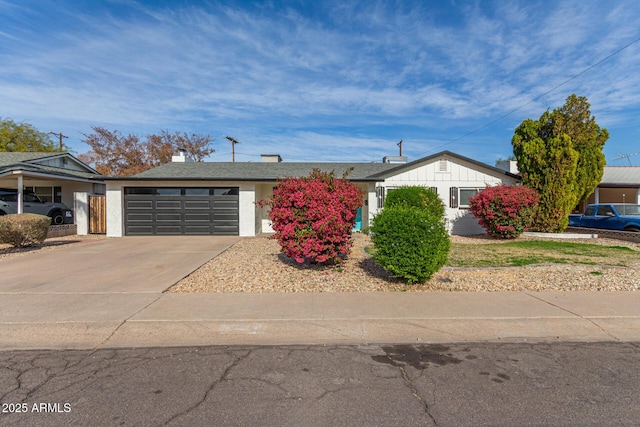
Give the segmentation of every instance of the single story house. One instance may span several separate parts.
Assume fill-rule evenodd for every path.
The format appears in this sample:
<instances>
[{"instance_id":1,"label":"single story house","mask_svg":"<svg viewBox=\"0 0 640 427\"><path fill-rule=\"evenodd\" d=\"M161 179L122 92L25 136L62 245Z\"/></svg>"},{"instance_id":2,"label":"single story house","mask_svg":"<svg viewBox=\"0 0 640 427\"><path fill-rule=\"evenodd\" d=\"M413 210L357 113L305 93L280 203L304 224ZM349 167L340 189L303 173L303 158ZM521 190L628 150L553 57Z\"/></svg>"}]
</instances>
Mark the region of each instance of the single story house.
<instances>
[{"instance_id":1,"label":"single story house","mask_svg":"<svg viewBox=\"0 0 640 427\"><path fill-rule=\"evenodd\" d=\"M636 204L640 203L640 166L605 166L602 180L596 188L594 192L588 199L586 204L593 203L629 203Z\"/></svg>"},{"instance_id":2,"label":"single story house","mask_svg":"<svg viewBox=\"0 0 640 427\"><path fill-rule=\"evenodd\" d=\"M102 175L89 166L67 152L0 152L0 187L14 189L21 191L25 190L32 191L45 201L65 204L69 209L74 207L74 193L81 192L96 194L105 194L105 185Z\"/></svg>"},{"instance_id":3,"label":"single story house","mask_svg":"<svg viewBox=\"0 0 640 427\"><path fill-rule=\"evenodd\" d=\"M463 235L483 233L482 229L468 210L468 198L487 186L502 184L515 184L520 181L518 175L448 151L438 153L407 163L406 157L394 156L385 157L381 163L311 163L283 162L279 155L262 155L262 162L191 162L183 152L175 156L171 162L130 177L105 177L107 210L107 236L117 237L128 235L224 235L254 236L260 233L272 231L266 208L260 208L255 202L270 197L279 178L307 176L315 168L328 172L333 171L339 176L349 169L348 179L363 190L365 198L357 227L367 227L375 214L382 208L387 193L402 185L419 185L431 188L439 194L446 207L447 222L451 233Z\"/></svg>"}]
</instances>

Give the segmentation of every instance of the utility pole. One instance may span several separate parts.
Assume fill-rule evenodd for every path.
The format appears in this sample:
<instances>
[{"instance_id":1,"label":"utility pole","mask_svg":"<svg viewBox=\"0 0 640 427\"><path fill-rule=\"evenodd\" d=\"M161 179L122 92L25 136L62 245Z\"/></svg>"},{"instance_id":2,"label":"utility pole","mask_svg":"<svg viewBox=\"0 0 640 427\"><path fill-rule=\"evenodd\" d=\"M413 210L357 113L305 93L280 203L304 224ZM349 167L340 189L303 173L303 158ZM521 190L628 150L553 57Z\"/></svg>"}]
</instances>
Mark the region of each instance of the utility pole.
<instances>
[{"instance_id":1,"label":"utility pole","mask_svg":"<svg viewBox=\"0 0 640 427\"><path fill-rule=\"evenodd\" d=\"M234 138L229 136L224 137L232 143L232 162L235 162L235 145L239 143L241 143Z\"/></svg>"},{"instance_id":2,"label":"utility pole","mask_svg":"<svg viewBox=\"0 0 640 427\"><path fill-rule=\"evenodd\" d=\"M50 132L48 133L58 137L59 139L59 149L62 153L63 149L63 144L62 139L64 138L68 138L68 136L64 135L61 133Z\"/></svg>"},{"instance_id":3,"label":"utility pole","mask_svg":"<svg viewBox=\"0 0 640 427\"><path fill-rule=\"evenodd\" d=\"M398 144L397 144L399 147L399 156L402 156L402 146L403 140L400 140Z\"/></svg>"}]
</instances>

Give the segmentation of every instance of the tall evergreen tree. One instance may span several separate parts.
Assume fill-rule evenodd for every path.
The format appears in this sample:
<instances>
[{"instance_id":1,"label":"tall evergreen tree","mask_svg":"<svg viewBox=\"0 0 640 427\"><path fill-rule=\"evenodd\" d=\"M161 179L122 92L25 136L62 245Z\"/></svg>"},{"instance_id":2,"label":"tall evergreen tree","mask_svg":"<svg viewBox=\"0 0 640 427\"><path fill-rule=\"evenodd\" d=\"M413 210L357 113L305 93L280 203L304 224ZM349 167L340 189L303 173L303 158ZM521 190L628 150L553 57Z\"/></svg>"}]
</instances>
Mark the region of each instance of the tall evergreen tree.
<instances>
[{"instance_id":1,"label":"tall evergreen tree","mask_svg":"<svg viewBox=\"0 0 640 427\"><path fill-rule=\"evenodd\" d=\"M607 129L599 127L590 111L590 105L586 97L579 97L573 94L567 98L563 107L554 112L554 134L566 134L570 136L575 150L579 153L576 175L577 194L578 202L586 200L593 192L602 178L606 161L603 152L604 144L610 138Z\"/></svg>"},{"instance_id":2,"label":"tall evergreen tree","mask_svg":"<svg viewBox=\"0 0 640 427\"><path fill-rule=\"evenodd\" d=\"M540 201L538 207L538 212L530 228L537 231L548 232L561 232L568 226L568 214L576 204L576 169L579 153L574 149L570 138L565 134L558 136L547 135L545 131L545 121L550 112L546 112L538 121L527 119L516 129L512 143L524 185L536 190L540 193Z\"/></svg>"},{"instance_id":3,"label":"tall evergreen tree","mask_svg":"<svg viewBox=\"0 0 640 427\"><path fill-rule=\"evenodd\" d=\"M553 232L561 232L568 226L568 215L575 206L590 195L601 180L604 168L605 160L602 150L609 135L607 130L599 127L590 112L587 98L572 95L567 98L564 106L551 112L547 111L536 121L529 119L525 120L516 129L512 140L512 144L524 185L537 190L541 197L538 214L531 228L538 231Z\"/></svg>"}]
</instances>

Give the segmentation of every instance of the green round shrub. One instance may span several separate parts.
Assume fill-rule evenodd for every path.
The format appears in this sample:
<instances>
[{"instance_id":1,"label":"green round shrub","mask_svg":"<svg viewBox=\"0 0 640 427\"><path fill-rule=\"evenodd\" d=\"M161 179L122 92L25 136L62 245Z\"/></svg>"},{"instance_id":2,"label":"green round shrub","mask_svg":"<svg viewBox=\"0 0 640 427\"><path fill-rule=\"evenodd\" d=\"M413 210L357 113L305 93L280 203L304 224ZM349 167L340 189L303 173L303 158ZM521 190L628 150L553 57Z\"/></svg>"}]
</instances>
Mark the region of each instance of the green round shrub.
<instances>
[{"instance_id":1,"label":"green round shrub","mask_svg":"<svg viewBox=\"0 0 640 427\"><path fill-rule=\"evenodd\" d=\"M384 208L388 207L400 205L412 206L424 209L433 215L439 217L444 217L445 213L445 208L442 201L436 192L428 188L419 186L401 186L388 192L384 204Z\"/></svg>"},{"instance_id":2,"label":"green round shrub","mask_svg":"<svg viewBox=\"0 0 640 427\"><path fill-rule=\"evenodd\" d=\"M377 263L396 277L402 278L409 284L426 281L446 263L450 246L450 240L442 216L433 215L426 209L402 204L386 207L374 217L371 229L371 238L374 245L374 258Z\"/></svg>"}]
</instances>

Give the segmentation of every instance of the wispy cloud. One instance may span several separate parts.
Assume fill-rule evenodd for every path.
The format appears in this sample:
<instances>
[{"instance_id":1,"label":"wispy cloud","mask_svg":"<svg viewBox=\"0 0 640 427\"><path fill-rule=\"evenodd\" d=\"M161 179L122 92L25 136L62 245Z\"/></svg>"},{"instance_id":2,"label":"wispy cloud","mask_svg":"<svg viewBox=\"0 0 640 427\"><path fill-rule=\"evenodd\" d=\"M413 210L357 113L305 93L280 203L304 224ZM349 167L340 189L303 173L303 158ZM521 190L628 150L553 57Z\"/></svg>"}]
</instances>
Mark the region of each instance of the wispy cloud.
<instances>
[{"instance_id":1,"label":"wispy cloud","mask_svg":"<svg viewBox=\"0 0 640 427\"><path fill-rule=\"evenodd\" d=\"M90 132L90 125L102 125L138 133L168 129L217 134L236 133L239 138L257 138L255 150L291 145L290 158L305 159L322 150L323 160L378 159L398 138L414 139L412 155L423 154L528 103L532 99L563 82L640 36L637 26L640 7L633 2L490 2L453 4L366 2L336 2L278 8L266 3L256 6L210 3L156 7L155 2L119 1L83 9L68 1L36 8L35 3L0 0L0 93L0 116L32 121L36 125L82 126L76 132ZM636 119L640 101L640 43L521 110L470 139L446 147L488 161L487 152L509 154L512 125L560 105L571 92L587 96L601 124L613 126ZM487 150L471 142L494 140L498 150Z\"/></svg>"}]
</instances>

